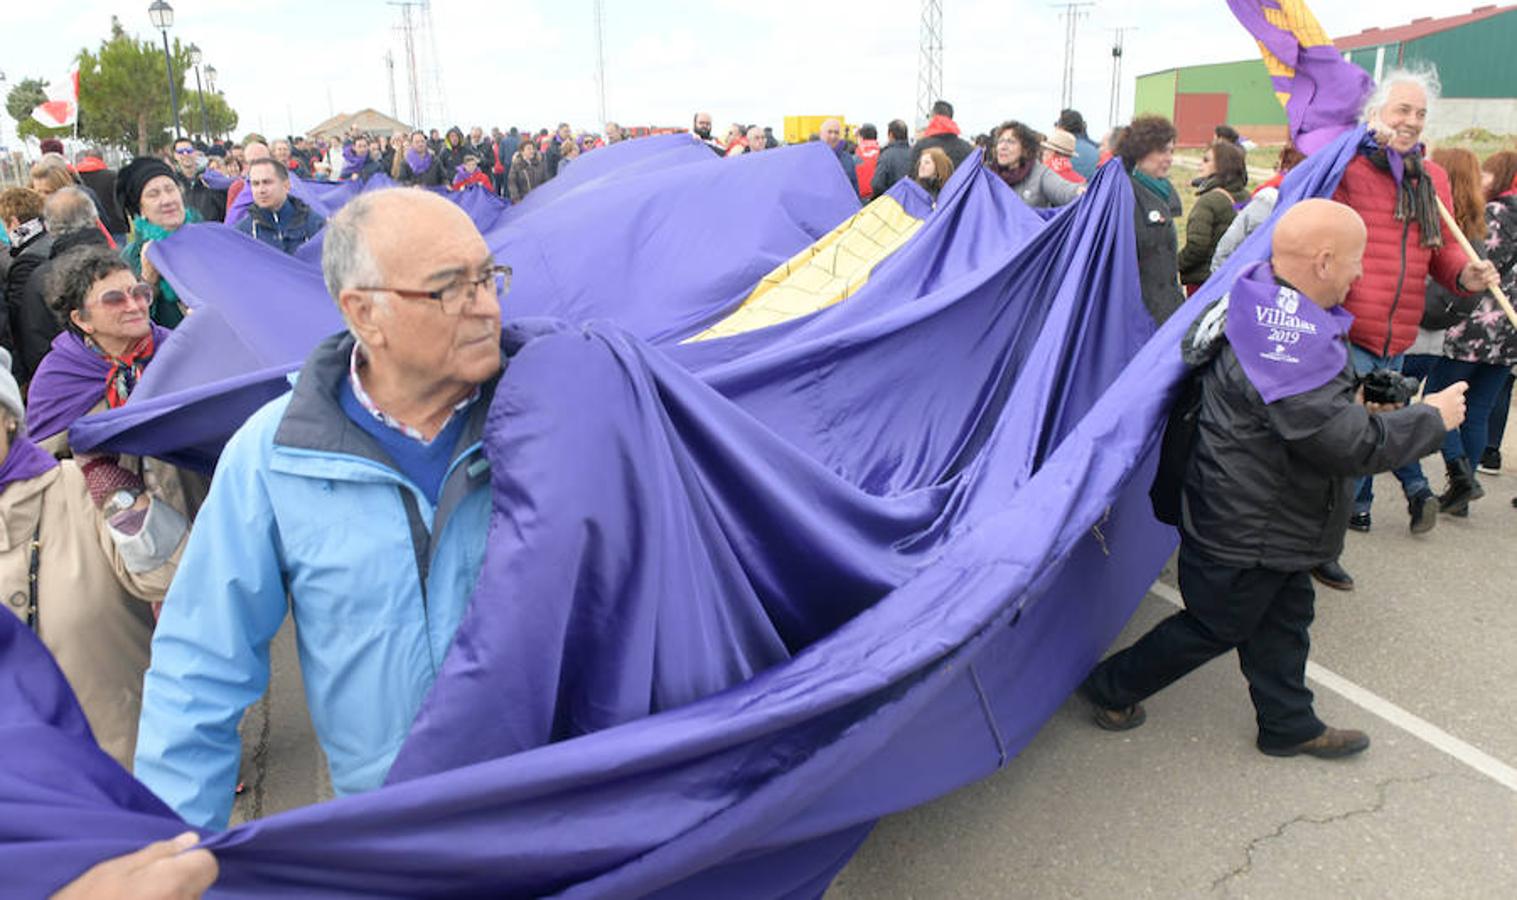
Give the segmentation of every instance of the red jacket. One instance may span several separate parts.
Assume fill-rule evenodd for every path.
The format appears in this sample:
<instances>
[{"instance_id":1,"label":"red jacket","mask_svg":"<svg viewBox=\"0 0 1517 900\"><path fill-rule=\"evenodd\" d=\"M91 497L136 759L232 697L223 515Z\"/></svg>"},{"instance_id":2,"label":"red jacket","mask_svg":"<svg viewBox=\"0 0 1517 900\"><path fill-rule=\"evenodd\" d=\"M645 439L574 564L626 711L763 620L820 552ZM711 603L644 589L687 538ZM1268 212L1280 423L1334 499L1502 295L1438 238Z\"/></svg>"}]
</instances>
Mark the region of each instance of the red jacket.
<instances>
[{"instance_id":1,"label":"red jacket","mask_svg":"<svg viewBox=\"0 0 1517 900\"><path fill-rule=\"evenodd\" d=\"M456 177L451 186L451 190L460 191L472 185L490 189L494 188L490 176L483 169L477 169L472 175L465 177Z\"/></svg>"},{"instance_id":2,"label":"red jacket","mask_svg":"<svg viewBox=\"0 0 1517 900\"><path fill-rule=\"evenodd\" d=\"M1046 154L1043 163L1046 167L1067 181L1076 184L1085 184L1087 180L1073 168L1072 159L1061 154L1051 152Z\"/></svg>"},{"instance_id":3,"label":"red jacket","mask_svg":"<svg viewBox=\"0 0 1517 900\"><path fill-rule=\"evenodd\" d=\"M859 142L857 155L859 159L856 169L860 198L867 201L873 197L871 182L877 168L880 146L878 140L864 139Z\"/></svg>"},{"instance_id":4,"label":"red jacket","mask_svg":"<svg viewBox=\"0 0 1517 900\"><path fill-rule=\"evenodd\" d=\"M1464 296L1457 281L1468 260L1446 228L1442 248L1421 247L1421 230L1416 221L1402 222L1395 219L1396 184L1390 173L1379 170L1362 154L1353 158L1332 198L1358 211L1368 230L1363 278L1350 289L1343 307L1356 317L1349 335L1351 343L1374 354L1394 356L1405 352L1415 341L1424 306L1426 278L1430 275L1441 285ZM1450 182L1445 171L1429 159L1423 165L1446 207L1452 208ZM1386 344L1388 332L1391 338L1387 355Z\"/></svg>"}]
</instances>

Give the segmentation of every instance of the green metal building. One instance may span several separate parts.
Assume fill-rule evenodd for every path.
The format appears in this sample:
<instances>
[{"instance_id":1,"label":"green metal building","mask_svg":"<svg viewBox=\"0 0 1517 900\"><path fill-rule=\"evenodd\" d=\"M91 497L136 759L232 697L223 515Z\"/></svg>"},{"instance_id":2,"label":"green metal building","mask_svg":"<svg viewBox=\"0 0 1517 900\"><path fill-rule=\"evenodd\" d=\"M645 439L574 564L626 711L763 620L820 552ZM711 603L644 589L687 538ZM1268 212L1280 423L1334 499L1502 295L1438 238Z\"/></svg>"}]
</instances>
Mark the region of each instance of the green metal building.
<instances>
[{"instance_id":1,"label":"green metal building","mask_svg":"<svg viewBox=\"0 0 1517 900\"><path fill-rule=\"evenodd\" d=\"M1428 133L1436 137L1479 127L1495 134L1517 134L1517 4L1479 7L1466 14L1443 18L1422 18L1394 28L1374 28L1333 41L1347 58L1377 77L1396 67L1432 65L1439 72L1444 94L1429 118ZM1197 146L1210 142L1214 126L1225 122L1258 143L1280 143L1286 138L1286 120L1261 59L1170 69L1138 77L1134 112L1164 115L1176 123L1181 146Z\"/></svg>"}]
</instances>

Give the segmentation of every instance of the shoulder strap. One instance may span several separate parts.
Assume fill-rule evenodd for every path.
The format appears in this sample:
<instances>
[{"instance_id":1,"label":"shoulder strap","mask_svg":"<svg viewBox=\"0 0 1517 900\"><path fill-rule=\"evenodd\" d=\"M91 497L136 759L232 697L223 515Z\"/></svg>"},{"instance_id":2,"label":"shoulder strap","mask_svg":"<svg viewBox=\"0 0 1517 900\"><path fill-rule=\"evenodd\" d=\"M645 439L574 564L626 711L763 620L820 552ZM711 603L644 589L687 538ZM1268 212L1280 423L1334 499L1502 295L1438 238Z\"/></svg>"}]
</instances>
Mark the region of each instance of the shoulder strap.
<instances>
[{"instance_id":1,"label":"shoulder strap","mask_svg":"<svg viewBox=\"0 0 1517 900\"><path fill-rule=\"evenodd\" d=\"M40 517L30 543L30 557L28 575L28 593L27 626L36 632L38 625L38 582L40 563Z\"/></svg>"}]
</instances>

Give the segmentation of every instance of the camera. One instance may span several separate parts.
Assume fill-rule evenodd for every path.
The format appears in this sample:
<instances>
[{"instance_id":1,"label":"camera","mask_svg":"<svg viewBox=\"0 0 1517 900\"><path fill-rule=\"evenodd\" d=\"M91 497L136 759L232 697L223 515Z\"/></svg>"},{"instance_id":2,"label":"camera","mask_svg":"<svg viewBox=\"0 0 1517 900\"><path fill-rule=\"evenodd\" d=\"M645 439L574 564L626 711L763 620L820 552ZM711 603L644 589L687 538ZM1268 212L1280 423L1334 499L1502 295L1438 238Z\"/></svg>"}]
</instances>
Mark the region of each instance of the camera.
<instances>
[{"instance_id":1,"label":"camera","mask_svg":"<svg viewBox=\"0 0 1517 900\"><path fill-rule=\"evenodd\" d=\"M1409 404L1420 388L1420 380L1390 369L1383 368L1374 370L1361 378L1361 385L1365 402L1386 405L1403 406Z\"/></svg>"}]
</instances>

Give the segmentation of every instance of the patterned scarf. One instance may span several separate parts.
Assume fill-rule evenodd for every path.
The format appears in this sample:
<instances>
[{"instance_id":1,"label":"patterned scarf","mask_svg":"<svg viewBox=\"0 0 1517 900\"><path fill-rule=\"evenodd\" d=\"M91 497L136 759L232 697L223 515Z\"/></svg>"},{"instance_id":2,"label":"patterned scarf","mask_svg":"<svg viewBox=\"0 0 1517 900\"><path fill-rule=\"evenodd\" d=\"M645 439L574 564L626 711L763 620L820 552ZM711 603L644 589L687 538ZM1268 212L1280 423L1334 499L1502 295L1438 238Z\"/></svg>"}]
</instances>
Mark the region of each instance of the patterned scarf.
<instances>
[{"instance_id":1,"label":"patterned scarf","mask_svg":"<svg viewBox=\"0 0 1517 900\"><path fill-rule=\"evenodd\" d=\"M118 408L124 404L140 378L143 369L152 358L156 348L153 334L150 332L121 357L113 357L104 350L92 339L86 338L85 342L88 347L107 362L110 367L106 377L105 397L108 408Z\"/></svg>"},{"instance_id":2,"label":"patterned scarf","mask_svg":"<svg viewBox=\"0 0 1517 900\"><path fill-rule=\"evenodd\" d=\"M1372 134L1366 134L1357 149L1360 154L1366 156L1375 167L1391 174L1397 185L1397 196L1394 215L1397 221L1415 221L1421 229L1421 246L1431 248L1442 247L1443 241L1435 188L1431 178L1426 176L1423 166L1423 145L1419 144L1407 153L1403 154L1377 143Z\"/></svg>"}]
</instances>

